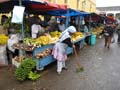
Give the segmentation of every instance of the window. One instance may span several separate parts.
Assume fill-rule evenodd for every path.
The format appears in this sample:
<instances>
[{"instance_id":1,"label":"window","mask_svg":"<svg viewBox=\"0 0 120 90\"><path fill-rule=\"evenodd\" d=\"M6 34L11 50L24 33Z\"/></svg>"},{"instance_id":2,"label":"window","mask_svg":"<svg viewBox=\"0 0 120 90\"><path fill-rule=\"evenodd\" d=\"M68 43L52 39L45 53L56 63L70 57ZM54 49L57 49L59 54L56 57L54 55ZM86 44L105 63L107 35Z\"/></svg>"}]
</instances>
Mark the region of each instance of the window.
<instances>
[{"instance_id":1,"label":"window","mask_svg":"<svg viewBox=\"0 0 120 90\"><path fill-rule=\"evenodd\" d=\"M64 0L64 3L67 4L67 0Z\"/></svg>"},{"instance_id":2,"label":"window","mask_svg":"<svg viewBox=\"0 0 120 90\"><path fill-rule=\"evenodd\" d=\"M57 0L54 0L54 3L57 3Z\"/></svg>"},{"instance_id":3,"label":"window","mask_svg":"<svg viewBox=\"0 0 120 90\"><path fill-rule=\"evenodd\" d=\"M82 1L82 10L85 10L86 1L84 1L86 0Z\"/></svg>"},{"instance_id":4,"label":"window","mask_svg":"<svg viewBox=\"0 0 120 90\"><path fill-rule=\"evenodd\" d=\"M90 4L90 13L92 10L92 4Z\"/></svg>"},{"instance_id":5,"label":"window","mask_svg":"<svg viewBox=\"0 0 120 90\"><path fill-rule=\"evenodd\" d=\"M81 8L80 7L80 0L77 0L77 9Z\"/></svg>"}]
</instances>

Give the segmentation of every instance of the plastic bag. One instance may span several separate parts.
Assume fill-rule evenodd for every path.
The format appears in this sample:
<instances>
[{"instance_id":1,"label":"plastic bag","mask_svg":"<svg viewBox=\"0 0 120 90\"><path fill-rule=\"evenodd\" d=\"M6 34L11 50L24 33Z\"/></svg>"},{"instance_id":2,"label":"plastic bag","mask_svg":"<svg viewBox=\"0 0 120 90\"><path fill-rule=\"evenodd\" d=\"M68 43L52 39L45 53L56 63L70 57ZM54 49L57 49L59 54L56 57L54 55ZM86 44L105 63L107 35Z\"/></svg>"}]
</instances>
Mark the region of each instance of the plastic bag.
<instances>
[{"instance_id":1,"label":"plastic bag","mask_svg":"<svg viewBox=\"0 0 120 90\"><path fill-rule=\"evenodd\" d=\"M115 38L113 37L112 36L111 43L115 43Z\"/></svg>"}]
</instances>

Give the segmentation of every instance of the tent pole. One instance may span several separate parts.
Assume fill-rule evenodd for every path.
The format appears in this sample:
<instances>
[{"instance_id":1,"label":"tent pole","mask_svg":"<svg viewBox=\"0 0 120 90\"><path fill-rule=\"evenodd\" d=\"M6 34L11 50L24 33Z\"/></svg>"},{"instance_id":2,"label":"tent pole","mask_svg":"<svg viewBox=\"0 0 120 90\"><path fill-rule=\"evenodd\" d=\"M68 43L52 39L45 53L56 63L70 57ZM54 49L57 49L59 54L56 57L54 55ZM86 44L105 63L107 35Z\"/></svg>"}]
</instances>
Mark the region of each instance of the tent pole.
<instances>
[{"instance_id":1,"label":"tent pole","mask_svg":"<svg viewBox=\"0 0 120 90\"><path fill-rule=\"evenodd\" d=\"M78 31L80 31L80 14L78 17Z\"/></svg>"},{"instance_id":2,"label":"tent pole","mask_svg":"<svg viewBox=\"0 0 120 90\"><path fill-rule=\"evenodd\" d=\"M26 56L26 53L25 53L25 43L24 43L24 15L23 15L23 19L21 24L21 29L22 29L22 40L23 40L23 47L24 47L24 49L23 49L23 55ZM22 6L22 0L19 0L19 6ZM23 14L24 14L24 13Z\"/></svg>"},{"instance_id":3,"label":"tent pole","mask_svg":"<svg viewBox=\"0 0 120 90\"><path fill-rule=\"evenodd\" d=\"M89 17L89 31L91 31L91 14Z\"/></svg>"},{"instance_id":4,"label":"tent pole","mask_svg":"<svg viewBox=\"0 0 120 90\"><path fill-rule=\"evenodd\" d=\"M69 23L69 9L67 9L67 13L66 22L66 29L68 27Z\"/></svg>"},{"instance_id":5,"label":"tent pole","mask_svg":"<svg viewBox=\"0 0 120 90\"><path fill-rule=\"evenodd\" d=\"M21 28L22 30L22 38L24 41L24 22L22 20L22 24L21 22L22 26ZM22 0L19 0L19 6L22 6ZM24 21L24 16L23 19Z\"/></svg>"}]
</instances>

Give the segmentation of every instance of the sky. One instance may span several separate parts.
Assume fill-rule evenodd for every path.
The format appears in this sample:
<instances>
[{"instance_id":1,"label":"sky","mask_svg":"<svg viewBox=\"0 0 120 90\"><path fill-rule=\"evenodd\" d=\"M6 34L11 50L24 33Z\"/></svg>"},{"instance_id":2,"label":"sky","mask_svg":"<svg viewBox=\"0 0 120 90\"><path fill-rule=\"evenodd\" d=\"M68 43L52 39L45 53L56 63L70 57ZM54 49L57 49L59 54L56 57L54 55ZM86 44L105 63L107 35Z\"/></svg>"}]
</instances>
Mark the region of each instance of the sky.
<instances>
[{"instance_id":1,"label":"sky","mask_svg":"<svg viewBox=\"0 0 120 90\"><path fill-rule=\"evenodd\" d=\"M97 7L101 7L114 6L120 6L120 0L96 0L96 3Z\"/></svg>"}]
</instances>

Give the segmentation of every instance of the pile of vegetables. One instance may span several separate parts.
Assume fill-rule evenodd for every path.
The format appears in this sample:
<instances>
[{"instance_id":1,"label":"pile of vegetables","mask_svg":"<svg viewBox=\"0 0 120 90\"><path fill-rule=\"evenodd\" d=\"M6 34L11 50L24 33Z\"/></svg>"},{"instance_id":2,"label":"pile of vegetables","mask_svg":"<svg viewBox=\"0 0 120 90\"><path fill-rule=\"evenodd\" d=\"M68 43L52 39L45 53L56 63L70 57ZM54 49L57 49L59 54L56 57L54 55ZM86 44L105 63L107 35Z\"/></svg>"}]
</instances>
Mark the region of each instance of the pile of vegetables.
<instances>
[{"instance_id":1,"label":"pile of vegetables","mask_svg":"<svg viewBox=\"0 0 120 90\"><path fill-rule=\"evenodd\" d=\"M27 79L33 80L33 81L38 79L40 76L40 74L37 74L34 70L36 65L36 61L31 58L25 58L18 68L17 68L15 72L15 77L16 75L17 80L22 81L26 80Z\"/></svg>"},{"instance_id":2,"label":"pile of vegetables","mask_svg":"<svg viewBox=\"0 0 120 90\"><path fill-rule=\"evenodd\" d=\"M7 44L8 38L9 37L3 34L1 34L0 37L0 44Z\"/></svg>"}]
</instances>

